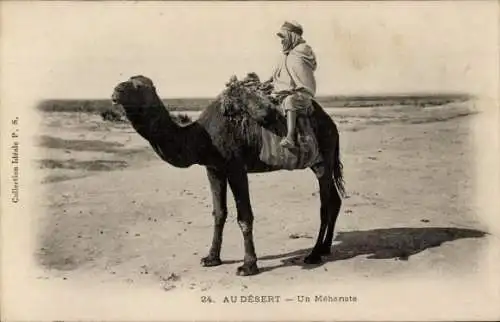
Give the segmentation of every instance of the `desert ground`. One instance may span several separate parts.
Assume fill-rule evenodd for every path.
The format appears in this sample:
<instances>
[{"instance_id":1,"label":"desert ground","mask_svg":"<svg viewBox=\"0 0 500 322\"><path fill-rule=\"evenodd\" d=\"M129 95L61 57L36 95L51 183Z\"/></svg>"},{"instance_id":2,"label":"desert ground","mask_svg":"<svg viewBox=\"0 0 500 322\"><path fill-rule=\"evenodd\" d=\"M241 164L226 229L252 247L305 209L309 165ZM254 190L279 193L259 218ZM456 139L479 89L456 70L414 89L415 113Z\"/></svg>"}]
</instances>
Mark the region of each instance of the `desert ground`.
<instances>
[{"instance_id":1,"label":"desert ground","mask_svg":"<svg viewBox=\"0 0 500 322\"><path fill-rule=\"evenodd\" d=\"M310 170L288 171L249 175L251 195L255 216L254 235L261 273L250 277L237 277L235 273L243 258L243 241L236 219L234 203L229 191L229 213L222 250L223 265L209 268L200 266L199 261L208 251L212 235L211 197L204 169L199 166L179 170L161 161L147 144L128 124L103 121L98 113L53 111L44 113L38 145L43 151L35 161L43 176L42 183L47 192L38 225L36 260L42 271L37 278L62 282L83 281L100 284L112 283L161 289L166 292L228 290L251 291L263 286L278 286L292 283L325 284L353 280L369 281L374 279L424 275L437 277L473 274L489 240L488 227L481 221L472 201L474 193L474 144L471 133L476 114L473 100L426 106L398 105L365 107L327 108L339 128L341 137L341 154L348 197L344 201L337 221L333 252L319 265L307 266L300 259L313 246L319 226L319 199L316 179Z\"/></svg>"}]
</instances>

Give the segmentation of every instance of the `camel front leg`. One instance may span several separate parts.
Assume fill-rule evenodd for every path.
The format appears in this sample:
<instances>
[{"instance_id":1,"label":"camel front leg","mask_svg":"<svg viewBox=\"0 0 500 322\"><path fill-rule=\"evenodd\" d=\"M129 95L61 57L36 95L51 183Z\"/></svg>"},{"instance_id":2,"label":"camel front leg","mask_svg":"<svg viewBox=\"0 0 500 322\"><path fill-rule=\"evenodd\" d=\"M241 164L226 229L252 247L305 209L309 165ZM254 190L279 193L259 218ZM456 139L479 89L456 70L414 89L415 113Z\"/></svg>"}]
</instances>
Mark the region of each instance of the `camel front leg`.
<instances>
[{"instance_id":1,"label":"camel front leg","mask_svg":"<svg viewBox=\"0 0 500 322\"><path fill-rule=\"evenodd\" d=\"M227 178L224 172L211 168L207 168L207 173L210 185L213 201L213 209L212 213L214 220L214 226L212 244L208 256L201 259L201 264L206 267L219 265L222 263L220 257L223 235L223 231L227 216Z\"/></svg>"},{"instance_id":2,"label":"camel front leg","mask_svg":"<svg viewBox=\"0 0 500 322\"><path fill-rule=\"evenodd\" d=\"M237 218L238 224L243 234L245 255L244 256L244 264L237 269L237 275L243 276L256 275L259 271L256 263L257 261L253 238L253 223L254 217L250 202L248 179L247 174L241 166L229 173L228 180L234 196L237 210Z\"/></svg>"}]
</instances>

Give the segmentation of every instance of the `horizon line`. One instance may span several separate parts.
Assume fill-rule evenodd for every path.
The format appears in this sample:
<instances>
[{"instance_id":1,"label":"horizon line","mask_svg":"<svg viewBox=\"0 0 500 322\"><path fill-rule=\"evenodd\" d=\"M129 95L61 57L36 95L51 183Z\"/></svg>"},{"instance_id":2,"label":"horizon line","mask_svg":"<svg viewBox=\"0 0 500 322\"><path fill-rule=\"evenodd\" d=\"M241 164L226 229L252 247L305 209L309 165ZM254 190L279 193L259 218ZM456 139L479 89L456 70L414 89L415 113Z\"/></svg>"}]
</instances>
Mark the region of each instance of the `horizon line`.
<instances>
[{"instance_id":1,"label":"horizon line","mask_svg":"<svg viewBox=\"0 0 500 322\"><path fill-rule=\"evenodd\" d=\"M478 95L472 93L460 91L438 92L430 92L421 91L417 92L402 92L370 93L360 93L330 94L319 94L315 96L316 99L329 98L380 98L403 97L423 97L427 96L431 97L442 96L452 96L473 98ZM211 100L216 99L217 95L215 96L182 96L160 97L161 100L191 99L196 100ZM42 99L42 101L59 100L79 100L83 101L102 100L110 100L109 98L101 97L102 98L91 97L87 98L71 97L62 97L60 98L48 98Z\"/></svg>"}]
</instances>

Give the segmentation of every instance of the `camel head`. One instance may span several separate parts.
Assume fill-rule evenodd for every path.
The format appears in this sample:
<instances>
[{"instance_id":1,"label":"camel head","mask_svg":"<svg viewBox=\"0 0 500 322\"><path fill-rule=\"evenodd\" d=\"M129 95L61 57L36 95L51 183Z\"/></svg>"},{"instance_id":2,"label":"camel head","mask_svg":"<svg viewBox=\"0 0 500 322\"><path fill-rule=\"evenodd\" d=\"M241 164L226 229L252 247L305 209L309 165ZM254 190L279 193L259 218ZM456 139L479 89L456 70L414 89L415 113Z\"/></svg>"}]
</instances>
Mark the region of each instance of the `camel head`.
<instances>
[{"instance_id":1,"label":"camel head","mask_svg":"<svg viewBox=\"0 0 500 322\"><path fill-rule=\"evenodd\" d=\"M141 75L131 77L129 80L120 83L115 87L111 98L113 105L121 105L127 113L140 113L145 111L149 107L157 105L161 101L156 93L156 89L152 81L148 78Z\"/></svg>"}]
</instances>

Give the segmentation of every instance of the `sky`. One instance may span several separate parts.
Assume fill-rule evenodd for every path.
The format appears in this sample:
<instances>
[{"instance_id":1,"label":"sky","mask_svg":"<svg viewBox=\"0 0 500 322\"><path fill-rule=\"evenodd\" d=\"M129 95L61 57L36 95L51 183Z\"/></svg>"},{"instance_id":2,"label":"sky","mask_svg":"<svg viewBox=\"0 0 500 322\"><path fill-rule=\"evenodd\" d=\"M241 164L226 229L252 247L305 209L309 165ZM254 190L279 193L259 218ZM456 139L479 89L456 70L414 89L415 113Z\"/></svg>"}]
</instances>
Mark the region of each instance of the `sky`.
<instances>
[{"instance_id":1,"label":"sky","mask_svg":"<svg viewBox=\"0 0 500 322\"><path fill-rule=\"evenodd\" d=\"M335 95L424 92L469 92L475 94L494 93L498 87L498 5L495 1L453 2L426 1L415 3L407 1L365 2L228 2L93 2L1 2L2 39L1 44L2 89L6 91L21 87L36 89L37 95L46 98L108 98L116 84L133 75L142 74L152 79L161 97L213 97L220 92L232 74L242 77L248 72L257 72L261 78L268 78L280 55L280 43L276 33L284 19L295 19L303 25L304 37L316 53L318 60L317 81L319 95Z\"/></svg>"}]
</instances>

